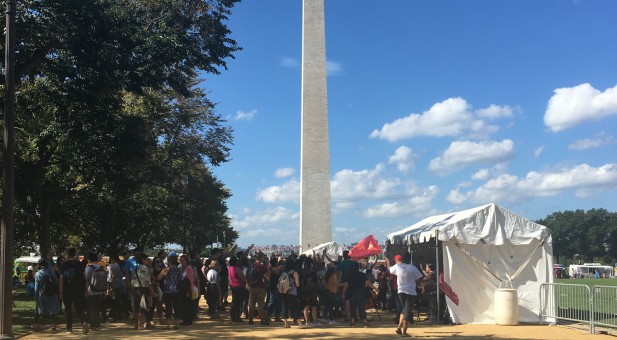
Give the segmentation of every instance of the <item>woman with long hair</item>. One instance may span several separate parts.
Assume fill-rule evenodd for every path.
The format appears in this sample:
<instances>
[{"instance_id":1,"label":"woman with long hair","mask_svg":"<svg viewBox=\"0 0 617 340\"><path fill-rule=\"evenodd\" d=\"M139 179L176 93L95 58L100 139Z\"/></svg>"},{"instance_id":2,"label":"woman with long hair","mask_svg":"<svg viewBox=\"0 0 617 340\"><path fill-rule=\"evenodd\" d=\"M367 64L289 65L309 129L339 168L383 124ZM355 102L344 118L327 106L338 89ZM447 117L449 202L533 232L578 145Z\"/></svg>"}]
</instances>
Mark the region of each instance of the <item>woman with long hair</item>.
<instances>
[{"instance_id":1,"label":"woman with long hair","mask_svg":"<svg viewBox=\"0 0 617 340\"><path fill-rule=\"evenodd\" d=\"M296 262L290 258L285 261L285 272L290 281L290 291L281 294L282 298L282 317L285 328L289 328L290 324L287 317L291 316L293 320L295 320L300 328L304 328L299 317L298 302L298 290L300 286L300 278L297 270L296 269Z\"/></svg>"},{"instance_id":2,"label":"woman with long hair","mask_svg":"<svg viewBox=\"0 0 617 340\"><path fill-rule=\"evenodd\" d=\"M242 304L245 299L246 283L246 279L244 275L243 271L239 264L238 258L232 256L229 260L229 268L228 266L229 279L232 295L232 301L230 311L230 318L232 322L242 322L241 315Z\"/></svg>"},{"instance_id":3,"label":"woman with long hair","mask_svg":"<svg viewBox=\"0 0 617 340\"><path fill-rule=\"evenodd\" d=\"M194 286L193 275L193 269L189 262L189 258L187 254L183 254L180 258L181 274L182 278L181 285L181 301L182 299L181 307L182 321L179 325L188 326L192 325L194 313L193 312L193 305L191 295Z\"/></svg>"},{"instance_id":4,"label":"woman with long hair","mask_svg":"<svg viewBox=\"0 0 617 340\"><path fill-rule=\"evenodd\" d=\"M300 272L300 278L299 303L301 307L305 321L304 327L312 327L313 324L317 322L317 295L318 277L313 269L313 262L311 258L304 258L302 261L302 269L298 268ZM312 323L310 322L309 311L312 318Z\"/></svg>"}]
</instances>

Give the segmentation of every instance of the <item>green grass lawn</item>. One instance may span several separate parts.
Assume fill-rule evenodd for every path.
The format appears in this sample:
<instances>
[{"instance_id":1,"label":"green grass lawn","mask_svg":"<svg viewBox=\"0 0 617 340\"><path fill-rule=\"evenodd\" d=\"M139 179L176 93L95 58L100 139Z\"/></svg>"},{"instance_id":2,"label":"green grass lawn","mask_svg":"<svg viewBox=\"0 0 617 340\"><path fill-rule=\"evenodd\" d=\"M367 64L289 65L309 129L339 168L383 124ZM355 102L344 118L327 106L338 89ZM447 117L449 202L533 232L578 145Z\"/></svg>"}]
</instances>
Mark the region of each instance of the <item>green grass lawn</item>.
<instances>
[{"instance_id":1,"label":"green grass lawn","mask_svg":"<svg viewBox=\"0 0 617 340\"><path fill-rule=\"evenodd\" d=\"M25 294L25 288L20 287L15 289L17 291L17 295L14 299L13 316L13 332L15 337L19 337L29 333L31 331L30 327L34 320L35 303L33 299L26 299ZM45 320L41 320L41 322L45 322Z\"/></svg>"},{"instance_id":2,"label":"green grass lawn","mask_svg":"<svg viewBox=\"0 0 617 340\"><path fill-rule=\"evenodd\" d=\"M591 290L595 285L602 286L617 286L617 278L609 278L607 279L555 279L553 282L563 284L581 284L589 286Z\"/></svg>"},{"instance_id":3,"label":"green grass lawn","mask_svg":"<svg viewBox=\"0 0 617 340\"><path fill-rule=\"evenodd\" d=\"M604 324L617 326L617 279L556 279L555 283L567 285L583 285L589 287L589 291L592 295L593 299L595 314L595 320ZM556 302L562 315L570 318L587 320L589 317L589 296L587 290L583 288L563 286L555 286L555 292ZM611 287L606 290L601 287ZM595 291L594 286L599 286Z\"/></svg>"}]
</instances>

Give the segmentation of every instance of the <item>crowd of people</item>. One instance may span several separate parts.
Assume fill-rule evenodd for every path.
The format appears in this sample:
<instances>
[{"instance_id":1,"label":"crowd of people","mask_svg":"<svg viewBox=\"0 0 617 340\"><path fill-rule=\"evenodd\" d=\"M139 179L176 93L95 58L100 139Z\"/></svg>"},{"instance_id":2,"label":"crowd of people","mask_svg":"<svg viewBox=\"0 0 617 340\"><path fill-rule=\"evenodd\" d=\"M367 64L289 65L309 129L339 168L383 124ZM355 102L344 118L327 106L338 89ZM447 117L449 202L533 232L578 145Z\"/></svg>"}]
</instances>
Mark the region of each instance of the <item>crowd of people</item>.
<instances>
[{"instance_id":1,"label":"crowd of people","mask_svg":"<svg viewBox=\"0 0 617 340\"><path fill-rule=\"evenodd\" d=\"M300 328L331 325L338 325L337 318L352 327L359 323L364 327L369 327L365 306L396 311L396 334L408 336L407 329L413 320L412 309L417 291L427 292L435 289L435 276L429 263L423 268L411 264L411 254L396 255L392 267L388 260L377 268L365 260L353 261L346 250L340 258L332 259L326 254L275 256L268 258L260 251L251 254L251 247L245 251L235 253L233 248L228 252L213 248L209 258L202 259L198 253L181 254L160 252L153 259L138 251L125 259L113 255L107 264L99 254L91 253L78 260L75 248L70 248L54 263L49 256L40 259L33 277L36 308L34 327L38 327L39 318L48 318L52 329L56 329L56 316L61 313L61 303L64 307L67 334L73 332L74 312L84 334L100 330L103 322L132 320L134 329L176 329L189 326L200 317L218 319L228 312L230 322L266 325L277 323L286 328L296 325ZM202 297L208 306L201 315L199 304Z\"/></svg>"}]
</instances>

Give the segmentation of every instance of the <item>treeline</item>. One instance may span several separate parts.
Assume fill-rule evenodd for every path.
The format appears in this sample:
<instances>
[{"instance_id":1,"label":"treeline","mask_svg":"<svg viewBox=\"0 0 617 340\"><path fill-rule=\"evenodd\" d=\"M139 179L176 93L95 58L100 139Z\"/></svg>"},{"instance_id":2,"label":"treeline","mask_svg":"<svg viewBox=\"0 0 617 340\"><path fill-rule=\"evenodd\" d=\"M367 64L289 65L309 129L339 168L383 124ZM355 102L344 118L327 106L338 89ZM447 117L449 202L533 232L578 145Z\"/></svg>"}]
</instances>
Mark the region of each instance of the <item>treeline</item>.
<instances>
[{"instance_id":1,"label":"treeline","mask_svg":"<svg viewBox=\"0 0 617 340\"><path fill-rule=\"evenodd\" d=\"M587 211L581 210L572 211L556 212L536 222L550 228L552 234L555 263L569 264L599 261L611 265L617 261L617 213L608 211L604 209L592 209Z\"/></svg>"},{"instance_id":2,"label":"treeline","mask_svg":"<svg viewBox=\"0 0 617 340\"><path fill-rule=\"evenodd\" d=\"M20 253L38 247L43 254L50 249L61 250L69 246L112 254L131 248L145 249L162 246L166 242L179 243L187 249L200 251L217 239L232 242L239 236L230 226L226 203L231 193L213 174L211 168L229 160L232 143L232 131L214 110L215 105L207 99L202 77L206 74L218 74L235 52L240 50L225 23L236 0L186 0L180 1L114 0L31 0L17 2L15 199L15 250Z\"/></svg>"}]
</instances>

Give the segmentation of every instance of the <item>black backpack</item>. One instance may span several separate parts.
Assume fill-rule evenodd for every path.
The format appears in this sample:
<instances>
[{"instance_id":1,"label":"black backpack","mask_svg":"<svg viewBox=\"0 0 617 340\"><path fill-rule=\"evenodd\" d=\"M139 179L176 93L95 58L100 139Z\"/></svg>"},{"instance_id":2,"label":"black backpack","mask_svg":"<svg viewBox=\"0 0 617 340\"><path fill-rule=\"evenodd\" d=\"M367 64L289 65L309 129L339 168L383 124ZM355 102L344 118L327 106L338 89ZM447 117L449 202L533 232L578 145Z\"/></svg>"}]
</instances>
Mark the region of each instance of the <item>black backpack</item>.
<instances>
[{"instance_id":1,"label":"black backpack","mask_svg":"<svg viewBox=\"0 0 617 340\"><path fill-rule=\"evenodd\" d=\"M49 296L53 295L58 294L59 290L58 282L48 273L45 274L42 281L43 288L42 286L43 293L45 296Z\"/></svg>"},{"instance_id":2,"label":"black backpack","mask_svg":"<svg viewBox=\"0 0 617 340\"><path fill-rule=\"evenodd\" d=\"M261 275L258 273L257 269L257 265L253 264L246 270L246 279L248 284L252 287L258 284L259 280L261 279Z\"/></svg>"}]
</instances>

